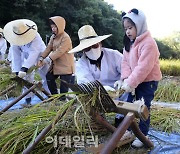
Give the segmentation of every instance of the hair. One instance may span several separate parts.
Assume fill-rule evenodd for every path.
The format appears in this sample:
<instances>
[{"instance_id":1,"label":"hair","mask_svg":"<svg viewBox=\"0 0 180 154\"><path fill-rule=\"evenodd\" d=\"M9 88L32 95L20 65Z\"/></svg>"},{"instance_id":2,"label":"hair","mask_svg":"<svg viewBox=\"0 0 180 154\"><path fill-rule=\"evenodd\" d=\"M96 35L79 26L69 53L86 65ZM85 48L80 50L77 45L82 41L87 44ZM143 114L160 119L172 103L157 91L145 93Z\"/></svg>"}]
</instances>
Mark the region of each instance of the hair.
<instances>
[{"instance_id":1,"label":"hair","mask_svg":"<svg viewBox=\"0 0 180 154\"><path fill-rule=\"evenodd\" d=\"M130 51L130 47L132 43L132 42L128 37L126 34L126 32L123 38L123 43L126 51L129 52ZM123 18L123 24L124 22L124 20L127 19L130 23L131 24L136 27L135 23L130 19L130 18L127 17ZM124 28L124 24L123 25Z\"/></svg>"},{"instance_id":2,"label":"hair","mask_svg":"<svg viewBox=\"0 0 180 154\"><path fill-rule=\"evenodd\" d=\"M54 20L49 19L49 25L57 25L52 21Z\"/></svg>"}]
</instances>

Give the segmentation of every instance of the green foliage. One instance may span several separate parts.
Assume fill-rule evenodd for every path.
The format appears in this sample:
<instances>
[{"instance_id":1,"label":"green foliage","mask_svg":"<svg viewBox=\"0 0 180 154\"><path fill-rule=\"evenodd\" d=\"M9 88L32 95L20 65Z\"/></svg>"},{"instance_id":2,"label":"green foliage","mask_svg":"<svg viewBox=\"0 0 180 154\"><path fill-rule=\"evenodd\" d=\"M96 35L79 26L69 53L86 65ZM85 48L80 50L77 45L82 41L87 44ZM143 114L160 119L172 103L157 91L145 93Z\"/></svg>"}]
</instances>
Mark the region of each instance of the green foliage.
<instances>
[{"instance_id":1,"label":"green foliage","mask_svg":"<svg viewBox=\"0 0 180 154\"><path fill-rule=\"evenodd\" d=\"M175 32L170 36L162 39L162 42L167 45L175 51L175 52L180 53L180 31L177 31Z\"/></svg>"},{"instance_id":2,"label":"green foliage","mask_svg":"<svg viewBox=\"0 0 180 154\"><path fill-rule=\"evenodd\" d=\"M113 34L110 38L105 41L103 46L116 49L121 50L123 46L122 43L122 37L121 16L117 11L113 10L112 6L101 0L66 0L62 1L54 0L18 0L12 1L14 0L5 1L7 0L2 0L0 8L0 12L1 28L8 22L16 19L25 18L32 20L36 23L38 27L38 31L45 41L46 35L50 35L50 28L48 22L48 18L52 16L59 15L65 18L66 22L66 30L72 39L73 43L73 47L79 44L79 41L77 33L80 27L86 24L89 24L93 26L98 35ZM1 15L5 14L5 16Z\"/></svg>"},{"instance_id":3,"label":"green foliage","mask_svg":"<svg viewBox=\"0 0 180 154\"><path fill-rule=\"evenodd\" d=\"M179 59L180 57L180 32L174 32L173 34L168 37L158 40L156 40L157 43L161 54L160 57L162 58L169 59L173 58L174 59Z\"/></svg>"},{"instance_id":4,"label":"green foliage","mask_svg":"<svg viewBox=\"0 0 180 154\"><path fill-rule=\"evenodd\" d=\"M121 18L121 13L114 10L112 5L108 5L107 3L102 0L60 0L62 1L54 0L1 0L0 11L0 27L4 27L6 23L16 19L22 19L26 18L32 20L36 23L38 27L38 31L41 35L45 42L47 37L51 34L51 32L48 21L49 17L59 15L66 19L66 30L68 34L69 34L71 38L73 43L73 47L79 44L79 40L77 34L80 27L86 24L89 24L93 26L98 35L112 34L112 36L104 41L103 42L103 46L121 51L123 47L122 41L124 32L122 29ZM164 40L156 40L161 54L161 58L169 59L170 58L180 58L179 49L180 32L175 32L172 38L168 38Z\"/></svg>"}]
</instances>

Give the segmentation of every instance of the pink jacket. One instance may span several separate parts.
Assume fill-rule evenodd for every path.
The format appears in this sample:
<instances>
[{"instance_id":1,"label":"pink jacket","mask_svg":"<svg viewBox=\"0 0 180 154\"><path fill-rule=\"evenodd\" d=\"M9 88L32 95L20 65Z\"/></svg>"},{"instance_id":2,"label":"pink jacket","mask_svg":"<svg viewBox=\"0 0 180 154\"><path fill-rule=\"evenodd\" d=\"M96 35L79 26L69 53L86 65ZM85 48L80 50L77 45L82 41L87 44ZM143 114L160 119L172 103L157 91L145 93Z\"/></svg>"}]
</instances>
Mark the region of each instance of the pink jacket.
<instances>
[{"instance_id":1,"label":"pink jacket","mask_svg":"<svg viewBox=\"0 0 180 154\"><path fill-rule=\"evenodd\" d=\"M130 52L125 51L125 49L124 48L123 55L124 55L121 67L121 79L126 79L126 81L130 87L135 88L141 83L143 82L154 81L159 81L162 77L161 70L160 72L159 56L160 54L157 45L155 41L151 36L149 31L147 31L141 35L137 37L130 50Z\"/></svg>"}]
</instances>

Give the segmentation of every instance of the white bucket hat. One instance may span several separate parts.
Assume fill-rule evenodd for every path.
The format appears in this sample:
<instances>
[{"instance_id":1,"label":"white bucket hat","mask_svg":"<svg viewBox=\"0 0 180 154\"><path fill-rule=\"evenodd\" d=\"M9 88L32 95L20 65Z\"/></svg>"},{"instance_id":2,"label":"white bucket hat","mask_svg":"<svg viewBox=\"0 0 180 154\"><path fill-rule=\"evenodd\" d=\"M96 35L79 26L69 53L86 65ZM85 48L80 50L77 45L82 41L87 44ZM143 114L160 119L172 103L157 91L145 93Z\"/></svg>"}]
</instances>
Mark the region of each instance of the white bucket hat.
<instances>
[{"instance_id":1,"label":"white bucket hat","mask_svg":"<svg viewBox=\"0 0 180 154\"><path fill-rule=\"evenodd\" d=\"M92 26L88 25L84 25L84 26L80 28L78 32L78 36L80 41L80 44L68 52L69 53L73 53L81 51L84 49L89 47L100 42L105 39L111 36L112 34L100 36L98 36Z\"/></svg>"},{"instance_id":2,"label":"white bucket hat","mask_svg":"<svg viewBox=\"0 0 180 154\"><path fill-rule=\"evenodd\" d=\"M15 45L21 46L29 43L34 39L37 33L37 26L33 21L26 19L17 19L19 20L15 20L10 22L5 25L4 30L3 32L6 39L10 44Z\"/></svg>"},{"instance_id":3,"label":"white bucket hat","mask_svg":"<svg viewBox=\"0 0 180 154\"><path fill-rule=\"evenodd\" d=\"M137 31L137 36L141 35L142 34L147 31L148 28L147 27L146 17L144 13L140 10L134 9L133 9L127 13L121 18L125 19L123 18L129 18L135 23ZM137 11L135 14L134 10Z\"/></svg>"}]
</instances>

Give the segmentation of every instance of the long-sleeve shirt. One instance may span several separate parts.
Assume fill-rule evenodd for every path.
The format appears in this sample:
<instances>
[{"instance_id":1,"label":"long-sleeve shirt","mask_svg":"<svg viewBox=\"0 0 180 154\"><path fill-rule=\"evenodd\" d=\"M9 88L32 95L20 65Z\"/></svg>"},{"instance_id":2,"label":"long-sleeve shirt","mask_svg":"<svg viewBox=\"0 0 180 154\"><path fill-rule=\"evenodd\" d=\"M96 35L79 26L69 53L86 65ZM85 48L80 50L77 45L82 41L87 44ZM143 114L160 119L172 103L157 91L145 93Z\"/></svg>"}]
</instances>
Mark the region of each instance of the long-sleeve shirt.
<instances>
[{"instance_id":1,"label":"long-sleeve shirt","mask_svg":"<svg viewBox=\"0 0 180 154\"><path fill-rule=\"evenodd\" d=\"M125 79L129 86L133 87L131 88L136 88L139 84L143 82L154 81L159 81L162 77L161 70L160 72L159 56L160 54L157 45L155 41L151 36L149 31L148 31L137 37L135 41L131 47L130 51L128 52L124 50L123 52L124 58L123 56L122 67L122 74L121 79Z\"/></svg>"},{"instance_id":2,"label":"long-sleeve shirt","mask_svg":"<svg viewBox=\"0 0 180 154\"><path fill-rule=\"evenodd\" d=\"M28 69L37 63L38 59L40 55L45 49L46 47L39 33L37 33L36 37L31 42L27 44L22 46L18 46L12 45L12 72L19 72L22 66L23 67L28 68Z\"/></svg>"},{"instance_id":3,"label":"long-sleeve shirt","mask_svg":"<svg viewBox=\"0 0 180 154\"><path fill-rule=\"evenodd\" d=\"M92 64L90 64L90 62L84 54L83 55L76 63L76 69L77 83L85 83L97 80L104 86L109 86L113 87L115 81L119 80L121 75L121 67L122 55L119 51L106 48L102 48L103 56L101 60L101 69L99 69L96 65Z\"/></svg>"},{"instance_id":4,"label":"long-sleeve shirt","mask_svg":"<svg viewBox=\"0 0 180 154\"><path fill-rule=\"evenodd\" d=\"M0 51L1 59L0 60L4 60L6 51L7 49L7 44L6 40L2 37L0 39Z\"/></svg>"}]
</instances>

